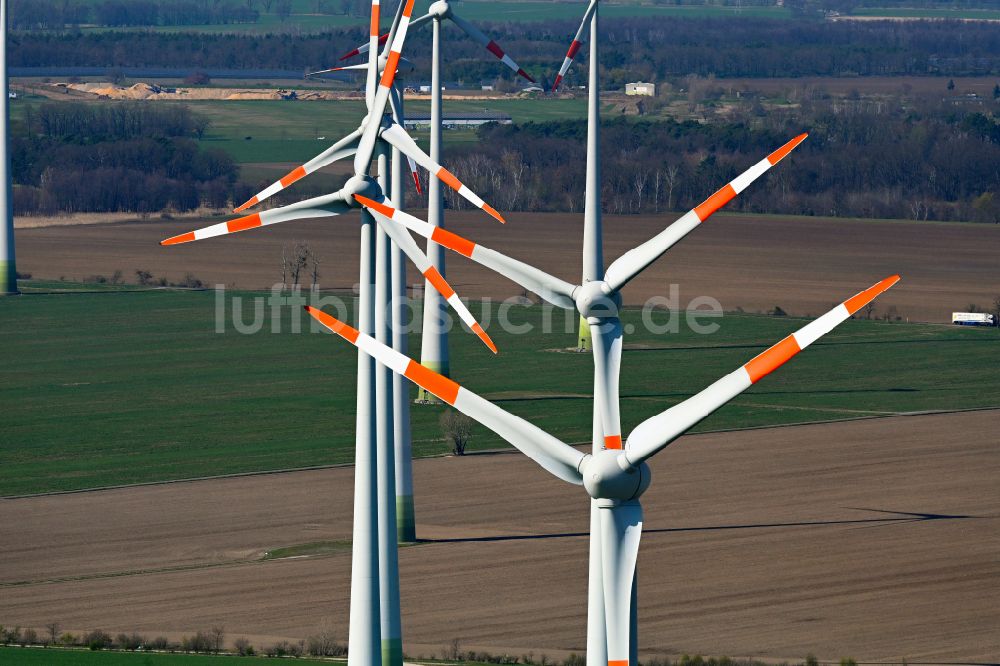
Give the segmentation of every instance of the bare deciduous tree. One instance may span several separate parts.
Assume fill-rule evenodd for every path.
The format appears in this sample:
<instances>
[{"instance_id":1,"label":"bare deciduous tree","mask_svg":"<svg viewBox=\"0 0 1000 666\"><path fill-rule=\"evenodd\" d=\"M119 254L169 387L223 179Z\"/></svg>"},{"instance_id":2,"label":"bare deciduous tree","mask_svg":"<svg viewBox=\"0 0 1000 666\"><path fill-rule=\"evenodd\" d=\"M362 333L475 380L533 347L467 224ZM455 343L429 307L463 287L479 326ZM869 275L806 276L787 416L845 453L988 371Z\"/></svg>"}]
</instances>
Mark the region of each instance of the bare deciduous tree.
<instances>
[{"instance_id":1,"label":"bare deciduous tree","mask_svg":"<svg viewBox=\"0 0 1000 666\"><path fill-rule=\"evenodd\" d=\"M444 437L452 444L454 454L459 456L463 455L468 444L471 439L473 422L469 417L457 411L450 409L443 413L440 419L440 423Z\"/></svg>"}]
</instances>

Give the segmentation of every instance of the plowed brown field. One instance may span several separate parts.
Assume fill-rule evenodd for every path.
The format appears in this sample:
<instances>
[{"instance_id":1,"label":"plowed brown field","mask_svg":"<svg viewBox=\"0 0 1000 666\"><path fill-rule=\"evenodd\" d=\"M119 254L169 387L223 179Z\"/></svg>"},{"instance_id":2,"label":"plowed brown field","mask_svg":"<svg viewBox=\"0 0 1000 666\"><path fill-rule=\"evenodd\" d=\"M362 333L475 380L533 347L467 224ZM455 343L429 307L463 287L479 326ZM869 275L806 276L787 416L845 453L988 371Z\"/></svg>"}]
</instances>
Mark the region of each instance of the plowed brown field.
<instances>
[{"instance_id":1,"label":"plowed brown field","mask_svg":"<svg viewBox=\"0 0 1000 666\"><path fill-rule=\"evenodd\" d=\"M687 436L652 461L654 483L643 499L647 517L640 557L640 643L643 653L692 653L798 659L811 652L823 658L925 662L1000 662L1000 494L999 411L940 414ZM65 630L99 629L179 636L222 623L230 639L246 634L259 642L304 637L330 622L346 637L350 558L348 551L323 556L261 561L261 554L278 546L350 539L353 468L335 468L0 501L0 623L40 627L57 620ZM402 597L407 653L430 655L458 637L465 647L555 656L584 649L588 502L582 490L554 480L517 453L414 461L420 545L401 549ZM232 263L253 264L233 250Z\"/></svg>"},{"instance_id":2,"label":"plowed brown field","mask_svg":"<svg viewBox=\"0 0 1000 666\"><path fill-rule=\"evenodd\" d=\"M899 272L905 279L879 302L879 313L894 305L901 317L922 321L949 321L952 310L964 310L971 302L987 308L1000 293L1000 225L983 225L721 215L688 237L628 286L623 295L628 304L640 305L653 296L667 296L671 282L680 285L680 306L701 295L716 297L727 310L766 311L778 306L795 315L818 315L847 295L888 275ZM178 282L188 272L207 283L234 285L240 289L266 288L281 280L281 246L306 240L320 259L320 281L323 287L347 288L355 283L357 274L357 214L338 218L302 221L181 246L160 247L159 240L205 224L182 221L18 229L18 268L37 277L79 279L96 274L110 275L118 268L132 281L137 268ZM582 216L566 214L512 214L505 226L480 213L448 213L447 222L455 232L574 281L579 279ZM606 263L654 235L677 215L605 217ZM449 279L464 297L519 295L518 286L452 253L448 258Z\"/></svg>"}]
</instances>

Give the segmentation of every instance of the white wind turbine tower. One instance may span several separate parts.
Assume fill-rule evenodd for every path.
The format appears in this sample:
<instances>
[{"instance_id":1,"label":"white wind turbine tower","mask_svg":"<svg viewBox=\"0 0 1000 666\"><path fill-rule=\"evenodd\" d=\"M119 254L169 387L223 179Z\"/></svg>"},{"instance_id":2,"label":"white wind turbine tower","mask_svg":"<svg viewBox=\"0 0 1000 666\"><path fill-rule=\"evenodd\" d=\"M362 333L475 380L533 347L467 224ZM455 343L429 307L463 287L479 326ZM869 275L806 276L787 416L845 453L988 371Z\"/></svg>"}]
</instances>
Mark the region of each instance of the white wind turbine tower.
<instances>
[{"instance_id":1,"label":"white wind turbine tower","mask_svg":"<svg viewBox=\"0 0 1000 666\"><path fill-rule=\"evenodd\" d=\"M9 147L9 83L6 48L8 25L7 0L0 0L0 67L3 85L0 91L0 112L2 124L0 128L0 181L0 212L3 216L3 228L0 232L0 295L18 295L14 230L11 170Z\"/></svg>"},{"instance_id":2,"label":"white wind turbine tower","mask_svg":"<svg viewBox=\"0 0 1000 666\"><path fill-rule=\"evenodd\" d=\"M442 124L441 22L446 19L452 21L457 27L499 59L512 71L530 81L535 82L503 49L475 26L457 14L447 0L438 0L429 7L428 13L412 22L411 27L417 27L429 21L433 22L431 76L431 113L429 157L435 163L441 162ZM441 295L429 283L425 284L421 350L421 363L435 371L447 376L450 370L447 331L444 324L446 305ZM412 490L412 474L408 457L401 455L396 460L397 484L400 490L397 499L400 541L416 541L414 506ZM444 227L443 195L440 182L431 178L428 185L428 222L437 227ZM435 242L427 242L427 254L432 264L441 275L446 275L445 253ZM372 43L357 48L342 56L343 60L368 52ZM432 397L422 389L418 399L422 400ZM389 34L379 37L381 43L387 42Z\"/></svg>"},{"instance_id":3,"label":"white wind turbine tower","mask_svg":"<svg viewBox=\"0 0 1000 666\"><path fill-rule=\"evenodd\" d=\"M585 30L590 25L590 48L588 78L588 128L585 197L582 281L585 283L600 279L604 269L602 231L600 147L600 104L598 42L598 0L591 0L552 86L552 92L556 91L581 47ZM592 341L590 328L581 316L578 339L578 349L590 349ZM595 411L595 431L598 416Z\"/></svg>"},{"instance_id":4,"label":"white wind turbine tower","mask_svg":"<svg viewBox=\"0 0 1000 666\"><path fill-rule=\"evenodd\" d=\"M385 371L379 373L371 356L359 352L356 439L356 461L349 648L350 666L369 666L380 663L390 666L401 665L401 639L394 490L391 483L394 453L386 434L391 417ZM299 219L333 217L360 207L355 197L362 194L385 199L388 184L387 143L413 159L459 191L461 195L502 221L501 215L420 150L406 132L386 113L414 1L403 4L387 55L380 69L377 54L379 3L373 0L366 100L369 111L356 131L241 206L242 210L278 192L310 172L337 159L354 154L354 174L338 192L203 228L164 240L162 245L175 245ZM386 284L390 263L387 239L377 240L372 216L362 209L358 326L369 335L375 334L391 344L383 317L376 332L376 277ZM490 338L407 233L393 225L378 225L407 256L490 349L497 352ZM373 157L378 157L379 183L367 174ZM387 295L385 286L378 290L383 303ZM381 386L382 402L376 399L376 386Z\"/></svg>"},{"instance_id":5,"label":"white wind turbine tower","mask_svg":"<svg viewBox=\"0 0 1000 666\"><path fill-rule=\"evenodd\" d=\"M633 611L635 568L642 523L642 510L637 500L651 482L645 460L848 318L900 279L893 275L850 298L694 396L641 423L623 443L620 427L618 384L623 332L619 316L622 288L681 239L787 155L806 138L802 134L776 150L646 242L615 260L599 280L573 285L536 268L479 245L363 195L356 196L382 223L394 222L470 258L512 280L559 307L577 310L586 319L594 341L595 377L595 408L599 415L601 445L587 456L534 426L322 312L308 308L317 320L355 345L500 435L557 477L585 487L592 500L590 546L591 566L588 596L588 666L628 666L635 663L637 624Z\"/></svg>"}]
</instances>

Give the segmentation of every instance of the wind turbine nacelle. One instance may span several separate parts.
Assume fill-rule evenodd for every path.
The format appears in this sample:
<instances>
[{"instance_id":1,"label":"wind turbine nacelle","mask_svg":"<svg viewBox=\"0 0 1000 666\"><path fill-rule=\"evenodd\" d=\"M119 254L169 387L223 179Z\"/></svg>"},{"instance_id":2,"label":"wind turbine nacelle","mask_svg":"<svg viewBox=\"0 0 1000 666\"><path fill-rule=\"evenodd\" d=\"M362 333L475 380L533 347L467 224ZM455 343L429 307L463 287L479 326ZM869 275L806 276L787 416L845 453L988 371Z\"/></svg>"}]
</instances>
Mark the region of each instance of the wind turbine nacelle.
<instances>
[{"instance_id":1,"label":"wind turbine nacelle","mask_svg":"<svg viewBox=\"0 0 1000 666\"><path fill-rule=\"evenodd\" d=\"M583 484L589 495L595 499L603 500L626 501L636 499L648 488L651 480L651 471L644 462L634 467L628 460L622 450L608 449L597 452L586 459L582 466Z\"/></svg>"},{"instance_id":2,"label":"wind turbine nacelle","mask_svg":"<svg viewBox=\"0 0 1000 666\"><path fill-rule=\"evenodd\" d=\"M441 18L445 18L449 16L451 12L450 4L445 0L437 0L431 4L428 9L428 14L430 14Z\"/></svg>"}]
</instances>

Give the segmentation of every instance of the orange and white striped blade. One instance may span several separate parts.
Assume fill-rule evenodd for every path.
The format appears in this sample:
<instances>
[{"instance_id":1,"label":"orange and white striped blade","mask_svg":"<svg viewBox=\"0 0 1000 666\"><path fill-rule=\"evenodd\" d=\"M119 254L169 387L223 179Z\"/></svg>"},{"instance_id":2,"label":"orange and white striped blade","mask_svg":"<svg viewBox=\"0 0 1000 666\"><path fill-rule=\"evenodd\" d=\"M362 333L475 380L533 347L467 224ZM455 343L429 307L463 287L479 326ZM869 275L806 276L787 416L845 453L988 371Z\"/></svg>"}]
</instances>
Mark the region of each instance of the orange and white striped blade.
<instances>
[{"instance_id":1,"label":"orange and white striped blade","mask_svg":"<svg viewBox=\"0 0 1000 666\"><path fill-rule=\"evenodd\" d=\"M696 395L643 422L632 431L626 443L626 454L630 462L637 464L655 454L696 424L751 386L784 364L801 351L830 331L898 282L900 277L894 274L852 297L766 350L735 371L725 376Z\"/></svg>"},{"instance_id":2,"label":"orange and white striped blade","mask_svg":"<svg viewBox=\"0 0 1000 666\"><path fill-rule=\"evenodd\" d=\"M312 173L339 160L351 156L357 149L357 141L361 134L361 130L355 130L351 134L337 142L308 162L296 168L277 181L273 183L233 211L239 213L265 200Z\"/></svg>"},{"instance_id":3,"label":"orange and white striped blade","mask_svg":"<svg viewBox=\"0 0 1000 666\"><path fill-rule=\"evenodd\" d=\"M414 159L407 155L406 157L409 167L414 185L415 190L418 194L422 194L422 187L420 181L416 163Z\"/></svg>"},{"instance_id":4,"label":"orange and white striped blade","mask_svg":"<svg viewBox=\"0 0 1000 666\"><path fill-rule=\"evenodd\" d=\"M370 48L370 43L367 43L356 48L342 56L338 59L341 61L363 54L368 53ZM379 36L378 41L378 45L382 45L388 40L389 34L386 33Z\"/></svg>"},{"instance_id":5,"label":"orange and white striped blade","mask_svg":"<svg viewBox=\"0 0 1000 666\"><path fill-rule=\"evenodd\" d=\"M382 120L396 73L397 66L406 37L410 18L415 0L406 0L397 31L392 42L390 51L372 104L369 109L368 120L360 140L358 150L355 156L354 165L356 174L366 173L374 151L376 140L382 127ZM374 44L369 55L370 61L377 61Z\"/></svg>"},{"instance_id":6,"label":"orange and white striped blade","mask_svg":"<svg viewBox=\"0 0 1000 666\"><path fill-rule=\"evenodd\" d=\"M575 57L583 44L584 35L585 31L589 26L597 6L597 0L592 0L587 9L575 36L571 43L566 55L552 86L552 91L555 92L563 78L568 71Z\"/></svg>"},{"instance_id":7,"label":"orange and white striped blade","mask_svg":"<svg viewBox=\"0 0 1000 666\"><path fill-rule=\"evenodd\" d=\"M517 260L468 240L443 228L432 225L410 214L385 204L360 195L355 195L355 199L367 208L412 231L425 238L473 260L513 281L557 306L568 309L576 309L572 294L575 287L567 282Z\"/></svg>"},{"instance_id":8,"label":"orange and white striped blade","mask_svg":"<svg viewBox=\"0 0 1000 666\"><path fill-rule=\"evenodd\" d=\"M307 312L326 328L353 344L386 366L493 431L557 477L578 485L582 484L582 476L579 469L585 455L528 422L496 406L447 377L435 372L328 314L306 305Z\"/></svg>"},{"instance_id":9,"label":"orange and white striped blade","mask_svg":"<svg viewBox=\"0 0 1000 666\"><path fill-rule=\"evenodd\" d=\"M370 35L368 49L368 61L366 87L366 104L370 112L376 98L376 82L378 78L378 54L380 14L380 0L371 0L370 29Z\"/></svg>"},{"instance_id":10,"label":"orange and white striped blade","mask_svg":"<svg viewBox=\"0 0 1000 666\"><path fill-rule=\"evenodd\" d=\"M488 37L475 26L471 23L457 15L454 10L449 14L449 18L464 32L481 45L513 71L520 76L533 83L536 81L508 55L503 50L497 43Z\"/></svg>"},{"instance_id":11,"label":"orange and white striped blade","mask_svg":"<svg viewBox=\"0 0 1000 666\"><path fill-rule=\"evenodd\" d=\"M629 666L631 618L631 601L635 571L643 524L643 510L638 500L632 500L607 507L602 507L598 509L601 526L600 545L601 549L602 579L607 640L608 666Z\"/></svg>"},{"instance_id":12,"label":"orange and white striped blade","mask_svg":"<svg viewBox=\"0 0 1000 666\"><path fill-rule=\"evenodd\" d=\"M434 161L423 151L419 147L400 125L394 124L380 133L382 138L413 160L468 201L482 210L501 223L505 223L505 219L497 211L463 183L449 171Z\"/></svg>"},{"instance_id":13,"label":"orange and white striped blade","mask_svg":"<svg viewBox=\"0 0 1000 666\"><path fill-rule=\"evenodd\" d=\"M311 199L287 206L272 209L171 237L160 242L163 246L181 244L244 231L270 225L294 220L336 216L349 211L350 207L342 198L342 194L340 192Z\"/></svg>"},{"instance_id":14,"label":"orange and white striped blade","mask_svg":"<svg viewBox=\"0 0 1000 666\"><path fill-rule=\"evenodd\" d=\"M707 219L780 161L809 136L804 133L791 140L740 175L703 202L670 225L654 238L627 252L612 263L605 274L605 281L614 292L620 289L662 255L671 247Z\"/></svg>"},{"instance_id":15,"label":"orange and white striped blade","mask_svg":"<svg viewBox=\"0 0 1000 666\"><path fill-rule=\"evenodd\" d=\"M396 210L387 205L356 194L355 199L364 205L374 216L379 225L407 256L420 272L433 286L456 312L464 323L474 332L493 353L497 353L497 349L492 340L451 286L439 271L430 261L406 230L394 222L390 213Z\"/></svg>"}]
</instances>

